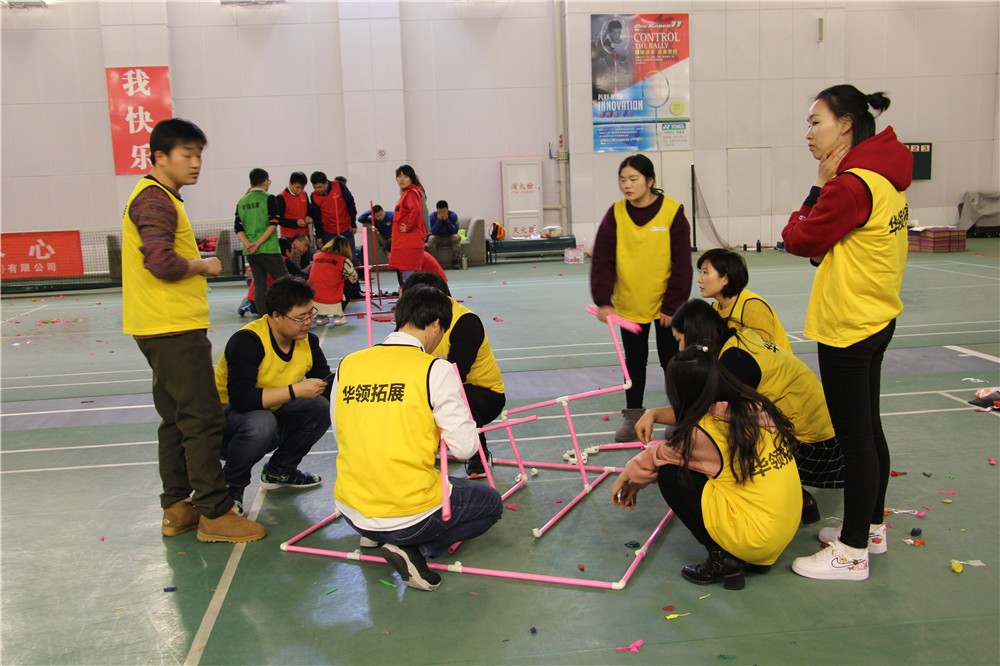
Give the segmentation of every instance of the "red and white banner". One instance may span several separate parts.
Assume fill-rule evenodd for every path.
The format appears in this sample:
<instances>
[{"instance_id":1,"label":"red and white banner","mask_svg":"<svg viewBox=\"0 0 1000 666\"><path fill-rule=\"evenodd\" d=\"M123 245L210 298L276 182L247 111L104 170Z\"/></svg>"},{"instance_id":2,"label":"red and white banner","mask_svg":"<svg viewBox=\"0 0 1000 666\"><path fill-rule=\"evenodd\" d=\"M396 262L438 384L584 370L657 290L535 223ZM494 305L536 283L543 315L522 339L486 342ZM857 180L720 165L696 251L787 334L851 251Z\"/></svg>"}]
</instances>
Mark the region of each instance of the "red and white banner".
<instances>
[{"instance_id":1,"label":"red and white banner","mask_svg":"<svg viewBox=\"0 0 1000 666\"><path fill-rule=\"evenodd\" d=\"M40 232L8 233L0 234L0 277L7 279L40 278L59 276L83 276L84 270L79 231L44 231Z\"/></svg>"},{"instance_id":2,"label":"red and white banner","mask_svg":"<svg viewBox=\"0 0 1000 666\"><path fill-rule=\"evenodd\" d=\"M158 122L171 118L173 114L170 90L169 70L168 66L130 67L106 68L111 130L116 175L145 175L151 170L152 158L149 147L149 139L152 129Z\"/></svg>"}]
</instances>

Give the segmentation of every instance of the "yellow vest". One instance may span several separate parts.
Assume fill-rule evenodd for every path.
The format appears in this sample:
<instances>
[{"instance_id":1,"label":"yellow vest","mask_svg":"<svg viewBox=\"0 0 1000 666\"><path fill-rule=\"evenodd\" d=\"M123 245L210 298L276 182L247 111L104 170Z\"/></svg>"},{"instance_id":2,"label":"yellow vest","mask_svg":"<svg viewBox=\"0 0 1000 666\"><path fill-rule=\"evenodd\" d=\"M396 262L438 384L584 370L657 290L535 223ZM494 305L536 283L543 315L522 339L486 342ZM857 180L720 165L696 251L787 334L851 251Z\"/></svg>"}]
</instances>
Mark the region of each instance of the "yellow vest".
<instances>
[{"instance_id":1,"label":"yellow vest","mask_svg":"<svg viewBox=\"0 0 1000 666\"><path fill-rule=\"evenodd\" d=\"M776 433L762 428L758 448L759 455L755 473L746 483L738 485L730 467L729 424L727 420L708 413L698 424L713 440L721 455L723 463L720 473L714 478L710 478L704 488L701 503L706 529L714 541L731 554L750 563L766 565L773 564L793 538L801 520L802 502L801 485L794 457L790 451L776 449Z\"/></svg>"},{"instance_id":2,"label":"yellow vest","mask_svg":"<svg viewBox=\"0 0 1000 666\"><path fill-rule=\"evenodd\" d=\"M281 388L301 381L313 366L312 351L308 338L293 341L291 360L287 362L282 359L275 350L272 343L269 324L270 316L265 316L245 325L241 330L248 330L257 335L264 349L264 358L258 367L256 388ZM215 380L222 405L229 404L228 391L228 369L226 357L223 353L215 369ZM277 411L282 405L271 406L271 411Z\"/></svg>"},{"instance_id":3,"label":"yellow vest","mask_svg":"<svg viewBox=\"0 0 1000 666\"><path fill-rule=\"evenodd\" d=\"M673 221L680 207L680 203L664 196L659 211L650 222L642 226L635 225L628 214L625 199L618 200L614 206L616 225L616 279L611 301L617 315L641 324L653 322L659 318L667 285L672 270L670 233Z\"/></svg>"},{"instance_id":4,"label":"yellow vest","mask_svg":"<svg viewBox=\"0 0 1000 666\"><path fill-rule=\"evenodd\" d=\"M497 363L487 336L484 330L484 340L478 351L477 356L466 379L469 384L490 390L497 393L504 393L505 389L503 378ZM434 355L447 359L450 348L452 330L460 317L465 314L473 312L452 298L452 320L451 325L440 343L434 351Z\"/></svg>"},{"instance_id":5,"label":"yellow vest","mask_svg":"<svg viewBox=\"0 0 1000 666\"><path fill-rule=\"evenodd\" d=\"M156 278L143 266L142 244L138 229L129 215L129 207L138 194L149 187L158 187L167 193L175 207L178 217L173 250L184 259L200 258L196 240L182 201L155 180L143 178L136 185L125 206L122 231L122 261L123 333L127 335L152 336L201 329L207 329L210 325L206 278L201 275L193 275L177 281L169 281Z\"/></svg>"},{"instance_id":6,"label":"yellow vest","mask_svg":"<svg viewBox=\"0 0 1000 666\"><path fill-rule=\"evenodd\" d=\"M857 228L839 241L827 252L815 275L806 317L805 336L832 347L844 348L863 340L880 331L904 310L900 294L908 247L907 233L908 207L906 193L897 191L882 175L863 169L848 169L866 183L872 195L872 212L865 225Z\"/></svg>"},{"instance_id":7,"label":"yellow vest","mask_svg":"<svg viewBox=\"0 0 1000 666\"><path fill-rule=\"evenodd\" d=\"M812 370L791 352L765 340L754 329L743 329L728 339L720 352L720 356L730 348L741 349L751 355L760 367L761 379L757 391L772 401L791 422L797 439L806 443L817 443L832 439L835 435L821 383Z\"/></svg>"},{"instance_id":8,"label":"yellow vest","mask_svg":"<svg viewBox=\"0 0 1000 666\"><path fill-rule=\"evenodd\" d=\"M336 500L371 518L407 517L427 512L442 504L440 472L435 468L435 456L440 440L440 433L432 412L428 390L430 367L436 359L419 348L407 345L377 345L348 355L339 365L337 391L335 397L335 433L338 444L337 473L334 495Z\"/></svg>"},{"instance_id":9,"label":"yellow vest","mask_svg":"<svg viewBox=\"0 0 1000 666\"><path fill-rule=\"evenodd\" d=\"M743 289L737 296L728 308L724 308L717 300L713 304L713 308L726 320L729 327L738 330L745 328L754 329L763 339L771 341L785 349L791 350L789 338L777 314L763 298L748 289Z\"/></svg>"}]
</instances>

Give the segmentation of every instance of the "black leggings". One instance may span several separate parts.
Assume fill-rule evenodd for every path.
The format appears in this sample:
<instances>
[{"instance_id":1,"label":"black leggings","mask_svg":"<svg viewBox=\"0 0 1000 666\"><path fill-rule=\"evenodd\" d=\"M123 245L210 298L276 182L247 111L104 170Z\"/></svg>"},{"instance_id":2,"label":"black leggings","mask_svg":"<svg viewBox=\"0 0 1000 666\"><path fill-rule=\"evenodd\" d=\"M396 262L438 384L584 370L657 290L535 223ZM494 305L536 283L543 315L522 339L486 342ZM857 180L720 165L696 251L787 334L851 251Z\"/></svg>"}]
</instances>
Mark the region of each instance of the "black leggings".
<instances>
[{"instance_id":1,"label":"black leggings","mask_svg":"<svg viewBox=\"0 0 1000 666\"><path fill-rule=\"evenodd\" d=\"M672 465L665 465L659 469L657 480L661 494L676 516L689 530L698 541L710 552L723 549L711 538L705 526L701 503L702 494L708 479L707 475Z\"/></svg>"},{"instance_id":2,"label":"black leggings","mask_svg":"<svg viewBox=\"0 0 1000 666\"><path fill-rule=\"evenodd\" d=\"M843 349L818 343L818 358L823 388L832 421L844 458L844 520L840 539L845 545L855 548L866 548L869 524L882 524L886 491L890 474L890 455L881 422L879 406L881 367L885 351L892 338L896 323L894 319L885 328L866 339Z\"/></svg>"},{"instance_id":3,"label":"black leggings","mask_svg":"<svg viewBox=\"0 0 1000 666\"><path fill-rule=\"evenodd\" d=\"M631 333L623 329L621 331L622 345L625 358L625 363L632 382L632 387L626 390L626 408L633 409L642 408L646 381L646 367L648 363L648 338L651 325L655 328L657 352L660 365L664 370L669 362L678 351L678 343L674 338L669 326L664 328L657 319L654 323L641 324L640 333ZM663 400L657 402L658 405L667 402Z\"/></svg>"}]
</instances>

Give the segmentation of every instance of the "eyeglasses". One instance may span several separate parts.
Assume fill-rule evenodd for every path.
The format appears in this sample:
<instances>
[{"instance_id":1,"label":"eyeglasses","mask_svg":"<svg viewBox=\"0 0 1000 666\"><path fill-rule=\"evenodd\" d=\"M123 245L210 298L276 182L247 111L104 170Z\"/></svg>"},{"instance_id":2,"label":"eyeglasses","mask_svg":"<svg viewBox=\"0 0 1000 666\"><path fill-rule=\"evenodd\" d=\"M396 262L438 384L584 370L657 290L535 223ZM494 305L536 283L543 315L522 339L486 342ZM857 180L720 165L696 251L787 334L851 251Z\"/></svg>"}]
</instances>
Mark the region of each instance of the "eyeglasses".
<instances>
[{"instance_id":1,"label":"eyeglasses","mask_svg":"<svg viewBox=\"0 0 1000 666\"><path fill-rule=\"evenodd\" d=\"M310 312L300 317L292 317L286 314L282 314L282 316L300 325L311 323L316 318L319 313L317 308L313 307Z\"/></svg>"}]
</instances>

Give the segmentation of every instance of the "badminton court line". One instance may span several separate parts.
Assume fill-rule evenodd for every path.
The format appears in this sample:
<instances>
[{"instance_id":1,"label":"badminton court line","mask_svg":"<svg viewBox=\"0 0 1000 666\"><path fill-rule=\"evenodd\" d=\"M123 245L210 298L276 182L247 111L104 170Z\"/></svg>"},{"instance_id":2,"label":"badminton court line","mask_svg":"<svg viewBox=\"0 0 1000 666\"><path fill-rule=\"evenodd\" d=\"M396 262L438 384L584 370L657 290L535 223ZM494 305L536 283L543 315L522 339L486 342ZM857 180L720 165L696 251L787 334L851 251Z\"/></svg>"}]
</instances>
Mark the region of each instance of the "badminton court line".
<instances>
[{"instance_id":1,"label":"badminton court line","mask_svg":"<svg viewBox=\"0 0 1000 666\"><path fill-rule=\"evenodd\" d=\"M1000 357L994 356L959 346L944 346L943 348L959 353L962 356L971 356L984 359L990 361L1000 364Z\"/></svg>"},{"instance_id":2,"label":"badminton court line","mask_svg":"<svg viewBox=\"0 0 1000 666\"><path fill-rule=\"evenodd\" d=\"M4 324L10 322L20 317L28 316L27 315L42 309L48 307L48 304L44 304L42 305L22 313L16 314L8 318L3 320Z\"/></svg>"},{"instance_id":3,"label":"badminton court line","mask_svg":"<svg viewBox=\"0 0 1000 666\"><path fill-rule=\"evenodd\" d=\"M968 278L1000 280L1000 277L967 273L939 268L926 265L911 265L907 264L907 269L911 268L920 269L953 274Z\"/></svg>"},{"instance_id":4,"label":"badminton court line","mask_svg":"<svg viewBox=\"0 0 1000 666\"><path fill-rule=\"evenodd\" d=\"M236 543L234 547L200 625L193 639L184 662L184 666L197 666L201 659L236 573L237 568L248 544L244 543ZM263 490L258 490L247 518L251 520L256 520L267 491Z\"/></svg>"}]
</instances>

